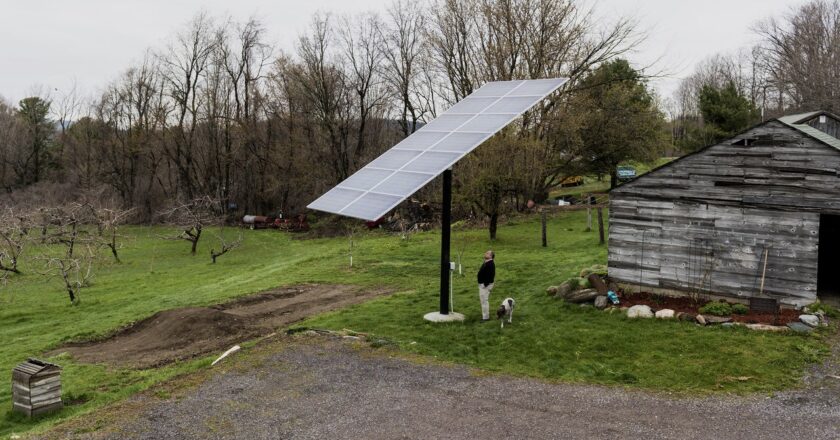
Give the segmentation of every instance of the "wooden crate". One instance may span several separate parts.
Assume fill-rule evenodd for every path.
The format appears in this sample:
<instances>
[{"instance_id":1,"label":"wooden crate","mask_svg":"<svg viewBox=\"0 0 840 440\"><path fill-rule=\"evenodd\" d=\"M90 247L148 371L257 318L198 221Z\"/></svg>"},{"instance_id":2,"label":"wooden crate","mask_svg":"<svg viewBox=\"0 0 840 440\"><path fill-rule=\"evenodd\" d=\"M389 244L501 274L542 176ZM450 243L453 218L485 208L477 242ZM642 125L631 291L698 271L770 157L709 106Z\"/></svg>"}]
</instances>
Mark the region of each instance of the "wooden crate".
<instances>
[{"instance_id":1,"label":"wooden crate","mask_svg":"<svg viewBox=\"0 0 840 440\"><path fill-rule=\"evenodd\" d=\"M13 409L30 417L63 408L63 403L61 399L61 366L31 358L15 367L12 373L12 381Z\"/></svg>"}]
</instances>

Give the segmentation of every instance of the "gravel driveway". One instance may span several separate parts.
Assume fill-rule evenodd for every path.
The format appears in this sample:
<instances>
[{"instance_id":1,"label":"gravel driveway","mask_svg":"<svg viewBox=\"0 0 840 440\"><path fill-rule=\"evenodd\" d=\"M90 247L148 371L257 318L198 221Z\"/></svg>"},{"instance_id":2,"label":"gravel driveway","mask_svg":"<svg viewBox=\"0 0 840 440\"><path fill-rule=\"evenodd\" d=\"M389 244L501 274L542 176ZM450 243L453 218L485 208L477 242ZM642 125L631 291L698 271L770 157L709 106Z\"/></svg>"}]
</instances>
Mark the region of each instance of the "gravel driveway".
<instances>
[{"instance_id":1,"label":"gravel driveway","mask_svg":"<svg viewBox=\"0 0 840 440\"><path fill-rule=\"evenodd\" d=\"M620 438L693 439L735 438L740 439L840 439L840 396L835 392L796 391L771 397L672 398L658 394L587 385L551 384L536 380L493 376L478 376L465 367L424 364L387 356L387 351L358 346L344 340L326 337L302 337L263 359L237 366L217 375L179 397L162 401L148 396L144 405L132 415L121 415L104 429L83 436L95 438L168 439L192 438L295 439L616 439Z\"/></svg>"}]
</instances>

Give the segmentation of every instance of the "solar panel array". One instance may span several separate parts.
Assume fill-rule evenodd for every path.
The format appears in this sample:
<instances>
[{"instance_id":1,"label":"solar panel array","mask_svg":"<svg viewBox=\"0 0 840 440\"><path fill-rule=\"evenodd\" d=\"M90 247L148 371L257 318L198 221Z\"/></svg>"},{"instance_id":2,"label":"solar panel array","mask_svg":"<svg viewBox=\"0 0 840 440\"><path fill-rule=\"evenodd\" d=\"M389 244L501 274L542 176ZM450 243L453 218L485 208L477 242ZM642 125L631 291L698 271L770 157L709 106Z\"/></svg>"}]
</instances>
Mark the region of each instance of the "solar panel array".
<instances>
[{"instance_id":1,"label":"solar panel array","mask_svg":"<svg viewBox=\"0 0 840 440\"><path fill-rule=\"evenodd\" d=\"M486 140L565 83L565 78L551 79L489 82L451 107L445 112L393 147L310 204L307 208L368 220L378 219L409 197Z\"/></svg>"}]
</instances>

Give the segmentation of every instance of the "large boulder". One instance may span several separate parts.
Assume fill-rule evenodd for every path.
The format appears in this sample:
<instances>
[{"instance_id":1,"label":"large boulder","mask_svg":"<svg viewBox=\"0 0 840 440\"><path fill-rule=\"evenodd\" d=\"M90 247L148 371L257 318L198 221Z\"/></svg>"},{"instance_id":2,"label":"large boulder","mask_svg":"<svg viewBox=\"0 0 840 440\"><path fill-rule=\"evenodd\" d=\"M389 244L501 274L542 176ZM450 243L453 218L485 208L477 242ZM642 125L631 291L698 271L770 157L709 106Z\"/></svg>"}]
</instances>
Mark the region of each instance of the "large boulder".
<instances>
[{"instance_id":1,"label":"large boulder","mask_svg":"<svg viewBox=\"0 0 840 440\"><path fill-rule=\"evenodd\" d=\"M606 295L608 291L607 286L598 274L593 273L588 276L589 284L598 291L599 295Z\"/></svg>"},{"instance_id":2,"label":"large boulder","mask_svg":"<svg viewBox=\"0 0 840 440\"><path fill-rule=\"evenodd\" d=\"M655 316L656 318L663 319L673 319L675 316L675 311L671 309L662 309L657 311L656 310Z\"/></svg>"},{"instance_id":3,"label":"large boulder","mask_svg":"<svg viewBox=\"0 0 840 440\"><path fill-rule=\"evenodd\" d=\"M652 310L649 306L645 305L634 305L627 310L627 318L653 318L654 314Z\"/></svg>"},{"instance_id":4,"label":"large boulder","mask_svg":"<svg viewBox=\"0 0 840 440\"><path fill-rule=\"evenodd\" d=\"M559 291L558 292L556 297L561 298L568 302L575 303L582 303L592 301L598 296L597 290L593 289L583 289L585 290L571 291L565 293L565 294Z\"/></svg>"},{"instance_id":5,"label":"large boulder","mask_svg":"<svg viewBox=\"0 0 840 440\"><path fill-rule=\"evenodd\" d=\"M803 323L811 327L816 327L820 325L820 320L818 316L811 314L804 314L799 316L799 320Z\"/></svg>"},{"instance_id":6,"label":"large boulder","mask_svg":"<svg viewBox=\"0 0 840 440\"><path fill-rule=\"evenodd\" d=\"M814 328L801 322L791 322L786 325L790 328L790 329L796 332L803 333L809 333L815 330L814 329Z\"/></svg>"},{"instance_id":7,"label":"large boulder","mask_svg":"<svg viewBox=\"0 0 840 440\"><path fill-rule=\"evenodd\" d=\"M600 295L595 298L594 302L594 306L599 309L605 309L608 305L608 301L607 296L604 295Z\"/></svg>"}]
</instances>

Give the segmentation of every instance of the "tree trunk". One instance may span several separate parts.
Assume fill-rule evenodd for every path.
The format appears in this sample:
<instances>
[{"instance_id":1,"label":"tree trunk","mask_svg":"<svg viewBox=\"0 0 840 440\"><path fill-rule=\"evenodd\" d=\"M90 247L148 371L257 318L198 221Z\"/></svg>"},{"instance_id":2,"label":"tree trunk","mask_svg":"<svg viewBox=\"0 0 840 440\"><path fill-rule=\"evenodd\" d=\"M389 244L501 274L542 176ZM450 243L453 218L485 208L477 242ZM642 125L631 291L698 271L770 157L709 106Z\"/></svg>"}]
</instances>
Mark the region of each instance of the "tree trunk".
<instances>
[{"instance_id":1,"label":"tree trunk","mask_svg":"<svg viewBox=\"0 0 840 440\"><path fill-rule=\"evenodd\" d=\"M618 183L617 174L614 170L610 174L610 189L612 189L616 187Z\"/></svg>"},{"instance_id":2,"label":"tree trunk","mask_svg":"<svg viewBox=\"0 0 840 440\"><path fill-rule=\"evenodd\" d=\"M494 213L490 215L489 232L490 237L491 241L496 239L496 235L498 222L498 213Z\"/></svg>"}]
</instances>

